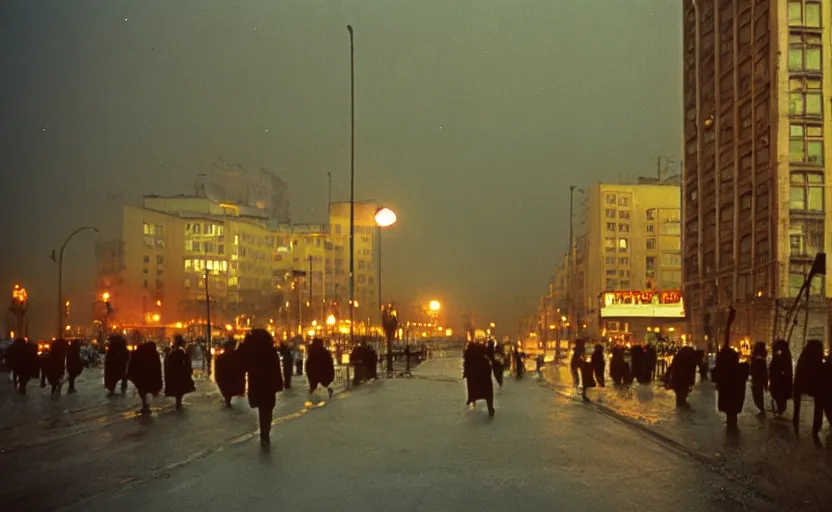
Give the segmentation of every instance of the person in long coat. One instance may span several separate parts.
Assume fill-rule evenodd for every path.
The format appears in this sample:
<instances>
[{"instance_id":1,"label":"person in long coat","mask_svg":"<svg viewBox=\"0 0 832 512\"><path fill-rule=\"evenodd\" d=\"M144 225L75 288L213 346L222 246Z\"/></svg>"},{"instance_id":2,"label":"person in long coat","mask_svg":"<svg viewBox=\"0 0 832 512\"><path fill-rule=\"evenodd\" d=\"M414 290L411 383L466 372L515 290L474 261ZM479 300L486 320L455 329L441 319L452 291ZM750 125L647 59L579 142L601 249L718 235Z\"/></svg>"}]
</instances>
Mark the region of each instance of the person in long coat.
<instances>
[{"instance_id":1,"label":"person in long coat","mask_svg":"<svg viewBox=\"0 0 832 512\"><path fill-rule=\"evenodd\" d=\"M585 341L582 339L576 339L575 344L570 362L570 369L573 380L573 385L577 388L581 382L580 369L584 361L585 351Z\"/></svg>"},{"instance_id":2,"label":"person in long coat","mask_svg":"<svg viewBox=\"0 0 832 512\"><path fill-rule=\"evenodd\" d=\"M697 368L697 352L692 348L687 346L681 348L675 355L664 377L665 387L674 391L677 408L684 408L688 407L687 399L695 383Z\"/></svg>"},{"instance_id":3,"label":"person in long coat","mask_svg":"<svg viewBox=\"0 0 832 512\"><path fill-rule=\"evenodd\" d=\"M718 393L718 410L726 414L728 431L734 431L738 428L737 418L743 407L745 398L746 386L749 374L749 363L741 363L738 352L729 346L721 348L717 356L713 376Z\"/></svg>"},{"instance_id":4,"label":"person in long coat","mask_svg":"<svg viewBox=\"0 0 832 512\"><path fill-rule=\"evenodd\" d=\"M163 387L162 370L162 366L159 354L155 343L151 341L147 341L138 345L130 357L127 372L128 379L134 384L142 402L142 407L139 413L143 415L149 415L151 412L148 400L148 395L158 395Z\"/></svg>"},{"instance_id":5,"label":"person in long coat","mask_svg":"<svg viewBox=\"0 0 832 512\"><path fill-rule=\"evenodd\" d=\"M821 385L824 375L824 350L822 342L818 340L809 340L799 356L795 369L794 394L794 411L793 422L796 433L798 432L802 399L803 394L814 398L814 410L812 428L813 435L817 437L822 426L825 392L824 394Z\"/></svg>"},{"instance_id":6,"label":"person in long coat","mask_svg":"<svg viewBox=\"0 0 832 512\"><path fill-rule=\"evenodd\" d=\"M248 399L250 407L258 409L258 413L261 444L264 448L270 446L270 435L273 411L276 403L276 394L283 390L283 380L280 359L272 337L265 329L254 329L247 334L241 348L245 371L248 377Z\"/></svg>"},{"instance_id":7,"label":"person in long coat","mask_svg":"<svg viewBox=\"0 0 832 512\"><path fill-rule=\"evenodd\" d=\"M13 387L15 390L19 390L19 370L18 372L19 362L22 358L23 351L25 350L26 340L22 338L16 338L7 349L6 354L6 362L11 372Z\"/></svg>"},{"instance_id":8,"label":"person in long coat","mask_svg":"<svg viewBox=\"0 0 832 512\"><path fill-rule=\"evenodd\" d=\"M603 350L604 350L603 345L600 344L596 344L591 358L591 364L593 369L595 380L599 387L605 387L605 371L606 363Z\"/></svg>"},{"instance_id":9,"label":"person in long coat","mask_svg":"<svg viewBox=\"0 0 832 512\"><path fill-rule=\"evenodd\" d=\"M66 372L66 360L68 345L66 340L62 339L58 339L52 342L48 356L45 361L45 371L47 379L51 387L51 395L60 394L64 376Z\"/></svg>"},{"instance_id":10,"label":"person in long coat","mask_svg":"<svg viewBox=\"0 0 832 512\"><path fill-rule=\"evenodd\" d=\"M644 379L646 362L644 346L640 345L636 345L631 348L631 356L632 376L641 384L646 383Z\"/></svg>"},{"instance_id":11,"label":"person in long coat","mask_svg":"<svg viewBox=\"0 0 832 512\"><path fill-rule=\"evenodd\" d=\"M225 342L223 353L216 357L215 370L215 376L216 382L225 401L226 407L231 407L231 403L232 397L245 395L245 369L243 364L241 351L236 348L237 343L234 339L230 339Z\"/></svg>"},{"instance_id":12,"label":"person in long coat","mask_svg":"<svg viewBox=\"0 0 832 512\"><path fill-rule=\"evenodd\" d=\"M27 387L30 380L39 378L40 366L37 343L23 339L19 339L14 342L18 343L16 351L13 357L13 370L17 379L17 390L22 394L26 394Z\"/></svg>"},{"instance_id":13,"label":"person in long coat","mask_svg":"<svg viewBox=\"0 0 832 512\"><path fill-rule=\"evenodd\" d=\"M373 346L367 345L366 360L366 364L367 380L376 380L378 377L378 354Z\"/></svg>"},{"instance_id":14,"label":"person in long coat","mask_svg":"<svg viewBox=\"0 0 832 512\"><path fill-rule=\"evenodd\" d=\"M294 358L293 349L285 342L281 342L278 347L278 352L281 358L283 382L283 389L291 389L292 385L292 376L294 372Z\"/></svg>"},{"instance_id":15,"label":"person in long coat","mask_svg":"<svg viewBox=\"0 0 832 512\"><path fill-rule=\"evenodd\" d=\"M192 367L189 358L184 349L185 344L183 338L178 335L175 336L172 348L169 354L165 357L164 368L165 395L170 396L175 398L176 410L181 410L182 406L182 400L184 395L195 391L195 384L192 377Z\"/></svg>"},{"instance_id":16,"label":"person in long coat","mask_svg":"<svg viewBox=\"0 0 832 512\"><path fill-rule=\"evenodd\" d=\"M472 343L467 348L464 355L463 374L466 380L467 392L468 395L466 405L476 405L477 400L485 400L488 408L489 416L494 417L495 413L493 402L492 368L489 360L487 356L487 350L485 346L479 343Z\"/></svg>"},{"instance_id":17,"label":"person in long coat","mask_svg":"<svg viewBox=\"0 0 832 512\"><path fill-rule=\"evenodd\" d=\"M114 394L116 385L121 381L121 391L123 395L126 392L127 384L127 368L130 357L130 352L127 347L127 342L123 336L117 334L110 337L107 344L104 365L104 383L110 397Z\"/></svg>"},{"instance_id":18,"label":"person in long coat","mask_svg":"<svg viewBox=\"0 0 832 512\"><path fill-rule=\"evenodd\" d=\"M630 372L630 368L625 358L625 347L621 345L616 345L612 351L612 356L610 362L610 375L615 385L620 386L624 384L629 378Z\"/></svg>"},{"instance_id":19,"label":"person in long coat","mask_svg":"<svg viewBox=\"0 0 832 512\"><path fill-rule=\"evenodd\" d=\"M785 340L781 339L776 341L773 346L773 352L768 372L769 382L768 388L771 398L774 403L774 411L776 415L780 416L786 412L788 400L792 399L794 378L793 361L788 342Z\"/></svg>"},{"instance_id":20,"label":"person in long coat","mask_svg":"<svg viewBox=\"0 0 832 512\"><path fill-rule=\"evenodd\" d=\"M309 393L310 395L320 386L327 389L330 399L333 394L331 385L334 380L335 374L334 362L332 356L323 344L323 340L316 337L308 347L305 370L309 385Z\"/></svg>"},{"instance_id":21,"label":"person in long coat","mask_svg":"<svg viewBox=\"0 0 832 512\"><path fill-rule=\"evenodd\" d=\"M84 362L81 353L81 340L74 339L69 342L66 360L66 365L68 380L68 393L73 393L77 392L75 385L77 377L83 372Z\"/></svg>"},{"instance_id":22,"label":"person in long coat","mask_svg":"<svg viewBox=\"0 0 832 512\"><path fill-rule=\"evenodd\" d=\"M752 394L753 400L761 415L765 413L764 393L768 387L767 351L765 342L756 342L754 348L750 367Z\"/></svg>"},{"instance_id":23,"label":"person in long coat","mask_svg":"<svg viewBox=\"0 0 832 512\"><path fill-rule=\"evenodd\" d=\"M644 348L642 375L640 381L642 383L651 383L656 370L658 359L657 352L655 346L648 343Z\"/></svg>"}]
</instances>

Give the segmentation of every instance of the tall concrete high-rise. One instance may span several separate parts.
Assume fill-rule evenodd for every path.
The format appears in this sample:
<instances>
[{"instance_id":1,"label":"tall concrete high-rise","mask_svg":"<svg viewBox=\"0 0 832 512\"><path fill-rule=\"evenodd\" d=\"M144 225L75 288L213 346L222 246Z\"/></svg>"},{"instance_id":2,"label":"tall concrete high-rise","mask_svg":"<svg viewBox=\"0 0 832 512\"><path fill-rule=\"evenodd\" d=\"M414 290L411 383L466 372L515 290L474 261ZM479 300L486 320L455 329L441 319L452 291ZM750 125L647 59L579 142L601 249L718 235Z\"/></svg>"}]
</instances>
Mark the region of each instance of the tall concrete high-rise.
<instances>
[{"instance_id":1,"label":"tall concrete high-rise","mask_svg":"<svg viewBox=\"0 0 832 512\"><path fill-rule=\"evenodd\" d=\"M768 341L784 332L784 311L797 294L817 252L829 252L830 239L828 235L830 190L826 185L825 163L829 160L825 136L830 129L830 73L830 28L832 24L832 0L683 0L683 75L684 138L683 217L684 295L690 331L696 343L721 341L729 306L737 309L737 319L731 331L732 340ZM820 317L800 317L809 336L824 337L827 330L825 298L830 296L829 282L820 279L811 293L819 303Z\"/></svg>"}]
</instances>

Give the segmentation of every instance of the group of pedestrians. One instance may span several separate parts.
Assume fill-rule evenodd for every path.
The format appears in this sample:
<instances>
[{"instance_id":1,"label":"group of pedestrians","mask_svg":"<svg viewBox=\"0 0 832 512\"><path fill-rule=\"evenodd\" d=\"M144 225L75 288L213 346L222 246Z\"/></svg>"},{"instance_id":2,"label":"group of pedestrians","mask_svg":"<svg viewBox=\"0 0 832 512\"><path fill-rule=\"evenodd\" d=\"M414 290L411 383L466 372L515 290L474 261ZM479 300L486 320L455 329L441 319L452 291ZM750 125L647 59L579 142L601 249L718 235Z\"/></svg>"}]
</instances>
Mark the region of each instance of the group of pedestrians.
<instances>
[{"instance_id":1,"label":"group of pedestrians","mask_svg":"<svg viewBox=\"0 0 832 512\"><path fill-rule=\"evenodd\" d=\"M737 419L744 406L748 381L750 376L752 398L761 415L766 413L765 395L767 391L771 400L771 411L777 416L781 416L786 412L789 399L794 401L792 422L798 432L803 395L814 399L812 430L814 437L820 432L824 414L832 424L832 357L825 356L822 342L818 340L808 340L803 349L794 367L788 341L780 339L773 344L771 357L769 361L766 342L755 343L749 362L741 360L739 353L727 344L718 352L712 378L718 393L718 409L726 415L727 428L732 431L737 429ZM667 373L666 383L676 394L678 407L687 407L686 399L694 385L697 368L702 357L690 347L683 347L676 354Z\"/></svg>"},{"instance_id":2,"label":"group of pedestrians","mask_svg":"<svg viewBox=\"0 0 832 512\"><path fill-rule=\"evenodd\" d=\"M60 395L64 382L68 383L68 393L76 393L75 381L84 369L84 363L81 351L81 341L58 339L51 342L49 349L40 354L37 342L19 338L13 341L7 352L7 361L12 374L13 387L21 394L26 394L27 386L31 380L40 378L40 387L46 387L47 381L50 386L52 395Z\"/></svg>"}]
</instances>

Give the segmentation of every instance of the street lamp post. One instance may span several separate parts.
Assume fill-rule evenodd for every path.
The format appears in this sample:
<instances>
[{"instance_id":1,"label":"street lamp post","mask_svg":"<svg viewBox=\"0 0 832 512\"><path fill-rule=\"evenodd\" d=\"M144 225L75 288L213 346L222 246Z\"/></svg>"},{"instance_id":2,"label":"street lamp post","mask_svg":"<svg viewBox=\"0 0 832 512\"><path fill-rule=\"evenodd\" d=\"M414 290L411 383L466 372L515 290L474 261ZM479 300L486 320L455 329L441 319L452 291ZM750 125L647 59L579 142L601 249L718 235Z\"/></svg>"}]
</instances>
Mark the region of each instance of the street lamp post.
<instances>
[{"instance_id":1,"label":"street lamp post","mask_svg":"<svg viewBox=\"0 0 832 512\"><path fill-rule=\"evenodd\" d=\"M354 194L355 174L355 90L354 41L354 33L351 25L347 25L350 41L350 134L351 138L350 143L350 213L349 236L349 292L350 326L350 345L354 344L354 314L355 310L354 301L354 250L355 198Z\"/></svg>"},{"instance_id":2,"label":"street lamp post","mask_svg":"<svg viewBox=\"0 0 832 512\"><path fill-rule=\"evenodd\" d=\"M396 214L391 210L387 208L379 208L375 215L375 219L378 229L378 259L377 264L378 296L378 300L380 319L380 324L383 324L382 301L382 232L383 228L388 227L395 223L397 218Z\"/></svg>"},{"instance_id":3,"label":"street lamp post","mask_svg":"<svg viewBox=\"0 0 832 512\"><path fill-rule=\"evenodd\" d=\"M58 264L58 284L57 317L57 331L56 338L62 337L63 327L63 311L64 303L62 293L62 271L63 257L66 246L72 238L80 232L89 230L99 232L97 228L88 226L84 226L77 229L70 234L63 243L56 258L56 254L54 249L51 256L52 261Z\"/></svg>"},{"instance_id":4,"label":"street lamp post","mask_svg":"<svg viewBox=\"0 0 832 512\"><path fill-rule=\"evenodd\" d=\"M17 284L13 287L12 296L12 300L10 308L15 316L16 323L15 330L15 337L20 338L26 338L28 334L27 332L25 316L27 311L28 301L28 295L26 289Z\"/></svg>"}]
</instances>

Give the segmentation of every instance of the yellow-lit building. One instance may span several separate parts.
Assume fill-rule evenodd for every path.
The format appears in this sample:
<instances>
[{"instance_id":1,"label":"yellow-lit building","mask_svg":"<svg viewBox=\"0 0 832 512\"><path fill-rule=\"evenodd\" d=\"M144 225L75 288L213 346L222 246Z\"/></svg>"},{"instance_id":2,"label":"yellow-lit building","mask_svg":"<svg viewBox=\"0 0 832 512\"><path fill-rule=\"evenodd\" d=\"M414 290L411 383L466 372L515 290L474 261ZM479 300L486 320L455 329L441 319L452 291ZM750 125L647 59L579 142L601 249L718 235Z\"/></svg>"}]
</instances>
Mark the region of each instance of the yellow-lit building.
<instances>
[{"instance_id":1,"label":"yellow-lit building","mask_svg":"<svg viewBox=\"0 0 832 512\"><path fill-rule=\"evenodd\" d=\"M263 216L259 210L245 206L217 203L207 198L182 196L166 197L144 197L143 207L125 206L121 241L109 244L120 249L114 257L111 248L101 247L101 272L108 275L99 277L99 296L108 291L114 312L111 320L125 326L154 327L191 324L204 326L210 300L211 324L221 329L227 325L244 328L271 324L275 329L295 333L300 322L304 331L313 320L323 324L335 299L333 278L335 259L329 225L297 225L277 223ZM113 257L120 259L120 275L113 275ZM367 247L360 241L358 246L363 250Z\"/></svg>"},{"instance_id":2,"label":"yellow-lit building","mask_svg":"<svg viewBox=\"0 0 832 512\"><path fill-rule=\"evenodd\" d=\"M575 271L571 279L573 309L567 321L575 327L571 332L597 339L613 337L641 339L642 323L651 327L668 323L664 320L643 320L606 318L602 311L604 292L680 291L682 282L680 206L681 198L679 184L640 183L636 184L594 184L587 190L585 208L580 218L578 236L583 243L576 244ZM673 325L674 330L683 331L683 325Z\"/></svg>"},{"instance_id":3,"label":"yellow-lit building","mask_svg":"<svg viewBox=\"0 0 832 512\"><path fill-rule=\"evenodd\" d=\"M354 296L358 304L355 316L356 321L363 321L372 324L379 324L380 306L378 300L378 270L376 257L377 251L378 227L375 222L375 215L379 207L375 202L363 201L355 203L354 214L354 279L355 285ZM330 234L333 246L333 275L331 280L333 284L332 295L338 304L340 314L345 318L349 316L348 304L349 296L349 241L350 207L349 201L330 204Z\"/></svg>"}]
</instances>

